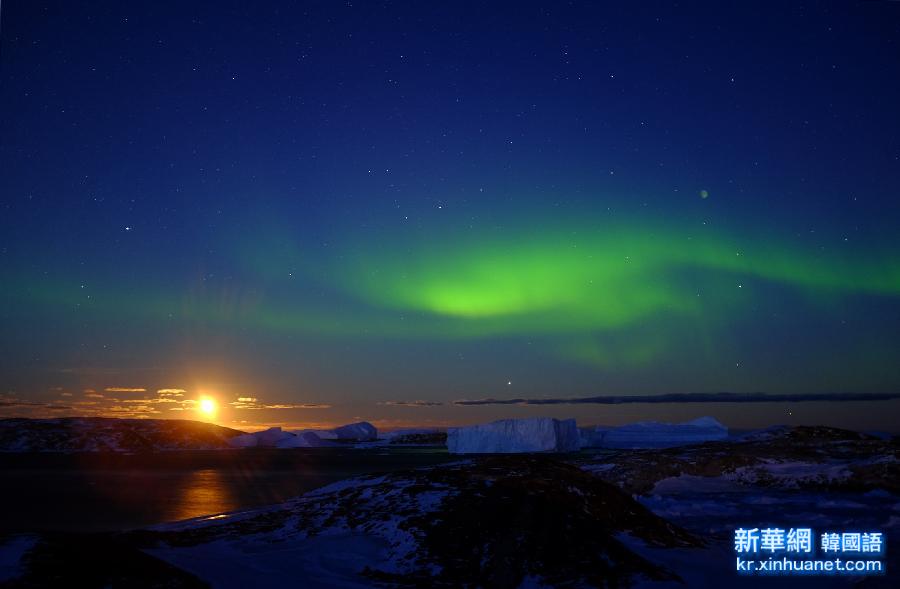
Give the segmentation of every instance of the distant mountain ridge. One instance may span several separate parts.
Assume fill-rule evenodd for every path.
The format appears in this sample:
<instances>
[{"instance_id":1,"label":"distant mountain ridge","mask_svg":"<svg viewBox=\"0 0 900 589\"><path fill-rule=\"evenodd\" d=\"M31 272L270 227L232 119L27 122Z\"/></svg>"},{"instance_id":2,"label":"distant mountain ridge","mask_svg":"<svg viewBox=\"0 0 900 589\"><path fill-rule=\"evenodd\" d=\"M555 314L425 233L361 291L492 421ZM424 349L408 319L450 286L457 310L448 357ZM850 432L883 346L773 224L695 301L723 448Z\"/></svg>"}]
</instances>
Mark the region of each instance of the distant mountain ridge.
<instances>
[{"instance_id":1,"label":"distant mountain ridge","mask_svg":"<svg viewBox=\"0 0 900 589\"><path fill-rule=\"evenodd\" d=\"M65 418L41 419L15 418L0 420L0 452L150 452L174 450L204 450L229 448L229 440L246 432L199 421L167 419L134 419L91 417L69 417Z\"/></svg>"}]
</instances>

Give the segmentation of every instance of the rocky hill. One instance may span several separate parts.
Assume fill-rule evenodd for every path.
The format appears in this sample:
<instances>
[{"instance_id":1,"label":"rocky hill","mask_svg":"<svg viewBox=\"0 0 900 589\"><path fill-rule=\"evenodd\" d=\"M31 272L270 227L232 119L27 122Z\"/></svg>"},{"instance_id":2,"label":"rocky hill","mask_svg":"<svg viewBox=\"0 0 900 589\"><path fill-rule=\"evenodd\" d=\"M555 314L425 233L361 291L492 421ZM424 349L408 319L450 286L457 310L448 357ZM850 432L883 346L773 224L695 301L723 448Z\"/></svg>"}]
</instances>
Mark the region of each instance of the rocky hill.
<instances>
[{"instance_id":1,"label":"rocky hill","mask_svg":"<svg viewBox=\"0 0 900 589\"><path fill-rule=\"evenodd\" d=\"M85 417L82 418L28 419L21 418L0 420L0 452L146 452L188 449L216 449L229 447L228 440L244 432L212 424L191 420L128 419Z\"/></svg>"},{"instance_id":2,"label":"rocky hill","mask_svg":"<svg viewBox=\"0 0 900 589\"><path fill-rule=\"evenodd\" d=\"M306 586L339 587L446 587L473 586L508 588L527 586L573 586L624 587L640 582L679 582L679 575L638 553L635 544L659 550L702 548L703 543L691 534L657 516L621 490L576 467L545 456L491 456L435 467L346 480L272 507L205 518L115 535L42 539L25 559L26 573L11 586L39 586L53 570L65 570L68 583L107 569L123 587L143 581L107 567L109 547L114 547L118 559L142 563L136 569L144 579L154 578L153 586L190 586L205 583L218 587L268 586L291 578ZM151 566L147 554L156 558L159 566Z\"/></svg>"},{"instance_id":3,"label":"rocky hill","mask_svg":"<svg viewBox=\"0 0 900 589\"><path fill-rule=\"evenodd\" d=\"M729 483L737 487L756 487L856 492L882 490L900 495L900 443L896 440L885 440L853 431L821 426L774 427L736 440L707 443L666 449L620 451L613 454L601 454L579 461L585 469L633 494L651 494L661 481L692 477L693 485Z\"/></svg>"}]
</instances>

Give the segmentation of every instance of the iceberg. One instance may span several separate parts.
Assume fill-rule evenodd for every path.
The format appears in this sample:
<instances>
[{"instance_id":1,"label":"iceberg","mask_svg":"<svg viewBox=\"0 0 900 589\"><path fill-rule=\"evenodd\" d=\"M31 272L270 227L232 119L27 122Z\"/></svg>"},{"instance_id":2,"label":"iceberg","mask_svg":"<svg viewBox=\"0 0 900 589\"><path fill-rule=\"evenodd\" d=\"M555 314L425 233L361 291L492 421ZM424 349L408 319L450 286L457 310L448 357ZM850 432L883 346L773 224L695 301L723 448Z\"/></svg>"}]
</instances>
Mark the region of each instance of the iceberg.
<instances>
[{"instance_id":1,"label":"iceberg","mask_svg":"<svg viewBox=\"0 0 900 589\"><path fill-rule=\"evenodd\" d=\"M233 437L229 441L229 445L234 448L245 448L256 447L258 444L258 438L254 434L248 433L247 434L243 434Z\"/></svg>"},{"instance_id":2,"label":"iceberg","mask_svg":"<svg viewBox=\"0 0 900 589\"><path fill-rule=\"evenodd\" d=\"M377 437L377 429L368 422L359 422L338 427L332 430L301 430L285 431L280 427L273 427L262 431L234 436L229 441L230 446L236 448L298 448L335 446L339 444L332 440L353 441L374 441Z\"/></svg>"},{"instance_id":3,"label":"iceberg","mask_svg":"<svg viewBox=\"0 0 900 589\"><path fill-rule=\"evenodd\" d=\"M582 445L590 447L620 448L624 449L635 448L664 448L726 439L728 435L728 428L711 417L702 417L694 420L681 423L666 423L651 421L634 423L614 428L596 428L592 431L582 432Z\"/></svg>"},{"instance_id":4,"label":"iceberg","mask_svg":"<svg viewBox=\"0 0 900 589\"><path fill-rule=\"evenodd\" d=\"M489 423L448 429L447 447L450 453L462 454L475 453L569 452L580 450L579 433L574 419L559 420L551 418L502 419Z\"/></svg>"},{"instance_id":5,"label":"iceberg","mask_svg":"<svg viewBox=\"0 0 900 589\"><path fill-rule=\"evenodd\" d=\"M263 431L235 436L229 440L230 446L238 448L250 448L254 447L269 448L291 448L332 446L336 444L323 439L313 432L308 431L297 434L290 432L284 431L279 427L274 427Z\"/></svg>"},{"instance_id":6,"label":"iceberg","mask_svg":"<svg viewBox=\"0 0 900 589\"><path fill-rule=\"evenodd\" d=\"M321 439L326 440L333 440L337 439L337 435L335 434L333 430L323 429L302 429L300 430L290 430L290 432L294 434L299 436L308 433L312 433Z\"/></svg>"},{"instance_id":7,"label":"iceberg","mask_svg":"<svg viewBox=\"0 0 900 589\"><path fill-rule=\"evenodd\" d=\"M333 429L315 429L293 430L290 432L296 435L302 435L306 433L312 433L324 440L363 441L373 441L377 439L377 429L371 423L365 422L358 422L337 427Z\"/></svg>"},{"instance_id":8,"label":"iceberg","mask_svg":"<svg viewBox=\"0 0 900 589\"><path fill-rule=\"evenodd\" d=\"M578 428L580 440L579 441L581 448L588 448L599 447L601 444L603 436L609 428L601 426L597 426L593 427L582 427Z\"/></svg>"},{"instance_id":9,"label":"iceberg","mask_svg":"<svg viewBox=\"0 0 900 589\"><path fill-rule=\"evenodd\" d=\"M279 442L292 434L282 431L282 427L273 427L266 430L235 436L229 440L229 444L233 447L243 448L256 447L276 447Z\"/></svg>"},{"instance_id":10,"label":"iceberg","mask_svg":"<svg viewBox=\"0 0 900 589\"><path fill-rule=\"evenodd\" d=\"M359 441L373 441L377 439L377 429L371 423L365 422L359 422L338 427L332 430L337 439Z\"/></svg>"},{"instance_id":11,"label":"iceberg","mask_svg":"<svg viewBox=\"0 0 900 589\"><path fill-rule=\"evenodd\" d=\"M299 448L320 447L335 446L335 443L321 438L315 432L305 432L300 434L290 434L290 437L286 437L279 440L276 446L279 448Z\"/></svg>"}]
</instances>

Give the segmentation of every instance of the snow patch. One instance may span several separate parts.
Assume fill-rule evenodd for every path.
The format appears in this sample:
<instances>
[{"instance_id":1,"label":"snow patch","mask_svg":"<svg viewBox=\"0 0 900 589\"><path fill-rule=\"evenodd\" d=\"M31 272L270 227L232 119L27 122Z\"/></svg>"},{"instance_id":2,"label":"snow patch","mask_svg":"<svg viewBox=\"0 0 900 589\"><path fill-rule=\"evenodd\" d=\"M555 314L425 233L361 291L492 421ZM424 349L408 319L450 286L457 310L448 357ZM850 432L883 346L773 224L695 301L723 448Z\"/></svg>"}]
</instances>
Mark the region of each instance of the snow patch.
<instances>
[{"instance_id":1,"label":"snow patch","mask_svg":"<svg viewBox=\"0 0 900 589\"><path fill-rule=\"evenodd\" d=\"M0 582L12 580L24 572L21 565L21 561L24 555L36 545L38 539L36 536L22 535L18 535L10 538L4 543L0 545Z\"/></svg>"}]
</instances>

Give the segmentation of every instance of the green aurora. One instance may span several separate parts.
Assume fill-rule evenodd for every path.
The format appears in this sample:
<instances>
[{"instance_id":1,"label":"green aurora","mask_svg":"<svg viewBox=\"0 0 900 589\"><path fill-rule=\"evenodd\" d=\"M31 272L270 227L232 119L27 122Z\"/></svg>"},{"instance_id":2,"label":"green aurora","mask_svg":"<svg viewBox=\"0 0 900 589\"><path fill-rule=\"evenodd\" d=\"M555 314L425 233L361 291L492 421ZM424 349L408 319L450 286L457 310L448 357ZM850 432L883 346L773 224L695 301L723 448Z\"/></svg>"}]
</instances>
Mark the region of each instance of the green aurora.
<instances>
[{"instance_id":1,"label":"green aurora","mask_svg":"<svg viewBox=\"0 0 900 589\"><path fill-rule=\"evenodd\" d=\"M501 237L467 235L465 239L402 244L373 252L365 248L345 254L351 260L337 277L349 294L358 296L373 306L423 313L428 319L455 319L456 326L449 335L489 336L522 333L563 333L616 330L657 315L700 316L713 304L737 302L745 281L764 281L796 288L813 300L856 294L891 296L900 295L900 267L897 256L881 257L847 250L826 252L771 242L744 248L737 239L712 234L646 227L645 223L587 229L571 224L563 229L536 228Z\"/></svg>"},{"instance_id":2,"label":"green aurora","mask_svg":"<svg viewBox=\"0 0 900 589\"><path fill-rule=\"evenodd\" d=\"M252 290L196 283L164 292L138 284L126 290L111 283L88 299L75 283L62 284L47 280L19 281L20 304L62 309L74 307L120 322L172 320L279 333L294 333L340 338L453 339L541 338L550 355L605 368L645 365L673 352L682 333L691 332L711 352L726 330L757 304L754 289L775 288L814 312L830 314L850 297L897 297L900 293L900 267L897 255L840 245L827 249L782 239L717 233L705 227L654 226L640 221L590 223L576 220L547 227L532 220L490 232L361 234L337 244L329 259L308 255L287 236L235 250L235 259L251 277ZM296 277L285 269L300 269Z\"/></svg>"}]
</instances>

